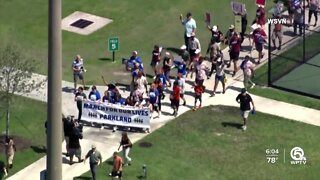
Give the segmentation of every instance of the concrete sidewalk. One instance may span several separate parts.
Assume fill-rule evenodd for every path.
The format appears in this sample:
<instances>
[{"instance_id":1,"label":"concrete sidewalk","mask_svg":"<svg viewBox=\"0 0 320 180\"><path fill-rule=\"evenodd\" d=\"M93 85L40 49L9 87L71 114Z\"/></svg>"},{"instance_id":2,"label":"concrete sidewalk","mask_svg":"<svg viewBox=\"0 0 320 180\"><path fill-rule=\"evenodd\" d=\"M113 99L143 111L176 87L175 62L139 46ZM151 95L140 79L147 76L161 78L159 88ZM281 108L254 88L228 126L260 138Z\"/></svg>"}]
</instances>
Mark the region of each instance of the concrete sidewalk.
<instances>
[{"instance_id":1,"label":"concrete sidewalk","mask_svg":"<svg viewBox=\"0 0 320 180\"><path fill-rule=\"evenodd\" d=\"M306 123L314 125L320 126L320 111L269 99L252 95L255 102L257 111L271 114ZM97 144L97 148L101 151L104 160L108 159L118 147L121 135L121 132L112 133L111 129L102 129L95 127L86 126L84 129L84 138L81 142L83 157L90 148L92 143ZM208 93L203 94L203 106L214 105L220 105L239 106L235 99L243 85L241 81L242 72L239 72L234 80L229 74L228 77L228 88L225 94L219 94L217 93L215 97L210 97ZM13 180L28 179L36 180L39 179L44 179L42 175L46 167L46 156L45 156L7 179ZM73 83L63 81L62 99L63 107L63 113L67 115L77 115L77 110L74 100L74 96L72 92ZM63 179L70 180L80 175L89 170L89 165L81 163L82 164L77 163L70 166L66 157L62 156L63 160L62 168L63 172ZM168 106L169 102L168 94L163 102L162 114L160 118L151 120L151 128L153 132L174 118L170 115L173 110ZM39 91L35 91L25 96L42 101L46 101L47 87L45 84ZM189 110L193 107L194 99L191 95L186 95L187 102L187 106L180 106L179 115ZM132 141L135 142L149 134L128 132L129 136ZM214 77L209 80L205 80L205 85L210 92L212 91L214 82ZM194 80L188 79L188 83L186 83L186 91L194 93L190 83ZM283 44L293 37L291 37L284 35L283 40ZM103 86L98 86L98 91L103 92L107 88ZM247 51L245 52L241 52L240 57L242 58L250 52ZM228 49L224 49L224 57L229 57L228 53ZM292 28L284 27L284 31L292 31ZM248 46L249 42L247 38L244 42L244 46ZM46 78L45 76L39 75L35 75L35 78ZM257 57L257 52L256 51L252 52L252 57ZM122 93L125 98L130 93L126 91L127 92ZM62 144L62 151L65 152L65 144ZM267 56L266 55L262 62L262 63L266 63ZM289 42L282 47L284 48L290 44ZM230 67L229 71L233 71ZM108 172L107 168L105 171ZM119 88L124 89L124 87Z\"/></svg>"}]
</instances>

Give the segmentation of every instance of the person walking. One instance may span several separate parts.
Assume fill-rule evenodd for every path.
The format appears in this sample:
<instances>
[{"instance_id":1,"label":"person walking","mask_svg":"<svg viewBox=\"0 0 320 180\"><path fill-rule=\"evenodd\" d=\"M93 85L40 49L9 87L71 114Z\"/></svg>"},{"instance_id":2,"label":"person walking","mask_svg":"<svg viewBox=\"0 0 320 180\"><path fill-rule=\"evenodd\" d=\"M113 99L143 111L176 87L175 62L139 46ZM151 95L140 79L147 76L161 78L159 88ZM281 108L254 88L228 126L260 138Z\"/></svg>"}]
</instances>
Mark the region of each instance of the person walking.
<instances>
[{"instance_id":1,"label":"person walking","mask_svg":"<svg viewBox=\"0 0 320 180\"><path fill-rule=\"evenodd\" d=\"M220 53L220 49L219 47L213 38L212 40L211 38L211 44L209 48L210 57L211 65L211 69L208 75L207 79L210 79L211 75L216 71L216 62L219 51Z\"/></svg>"},{"instance_id":2,"label":"person walking","mask_svg":"<svg viewBox=\"0 0 320 180\"><path fill-rule=\"evenodd\" d=\"M247 120L251 109L250 102L252 105L252 111L255 111L255 106L253 101L251 97L247 92L245 88L244 87L241 91L241 93L236 97L236 101L240 104L241 117L243 118L243 124L242 129L245 131L247 128Z\"/></svg>"},{"instance_id":3,"label":"person walking","mask_svg":"<svg viewBox=\"0 0 320 180\"><path fill-rule=\"evenodd\" d=\"M267 36L265 32L261 27L260 25L257 25L257 27L252 33L253 41L255 45L255 47L258 52L258 59L257 63L260 64L261 60L264 56L264 51L263 53L264 45L266 42Z\"/></svg>"},{"instance_id":4,"label":"person walking","mask_svg":"<svg viewBox=\"0 0 320 180\"><path fill-rule=\"evenodd\" d=\"M173 66L173 62L170 56L171 56L170 53L166 52L166 55L163 60L163 66L162 68L164 72L164 74L169 85L170 88L171 86L170 75L171 67Z\"/></svg>"},{"instance_id":5,"label":"person walking","mask_svg":"<svg viewBox=\"0 0 320 180\"><path fill-rule=\"evenodd\" d=\"M153 50L152 52L152 56L150 65L152 68L155 74L156 77L157 74L157 69L160 62L161 56L161 51L159 46L157 45L155 45Z\"/></svg>"},{"instance_id":6,"label":"person walking","mask_svg":"<svg viewBox=\"0 0 320 180\"><path fill-rule=\"evenodd\" d=\"M272 41L273 45L272 50L279 49L277 50L281 50L282 39L283 35L282 24L280 23L278 23L274 25L274 28L272 32ZM279 41L279 45L277 48L276 43L276 39L280 40ZM276 18L280 18L278 15Z\"/></svg>"},{"instance_id":7,"label":"person walking","mask_svg":"<svg viewBox=\"0 0 320 180\"><path fill-rule=\"evenodd\" d=\"M229 63L233 62L233 66L234 68L233 72L232 77L234 77L239 69L237 65L237 63L239 59L241 44L241 37L235 32L230 40L229 53L230 58L230 62Z\"/></svg>"},{"instance_id":8,"label":"person walking","mask_svg":"<svg viewBox=\"0 0 320 180\"><path fill-rule=\"evenodd\" d=\"M13 166L13 160L16 149L16 147L12 137L7 136L6 138L5 145L5 150L7 163L6 166L7 170L12 168Z\"/></svg>"},{"instance_id":9,"label":"person walking","mask_svg":"<svg viewBox=\"0 0 320 180\"><path fill-rule=\"evenodd\" d=\"M204 64L204 59L201 55L199 59L199 60L196 66L196 77L195 82L197 82L197 84L202 85L203 85L204 81L205 78L209 71L209 67L208 67L205 62Z\"/></svg>"},{"instance_id":10,"label":"person walking","mask_svg":"<svg viewBox=\"0 0 320 180\"><path fill-rule=\"evenodd\" d=\"M118 148L118 152L119 150L122 145L123 152L124 162L124 166L132 165L131 164L132 159L129 156L130 151L132 147L132 143L129 138L126 132L124 132L123 131L122 136L119 147Z\"/></svg>"},{"instance_id":11,"label":"person walking","mask_svg":"<svg viewBox=\"0 0 320 180\"><path fill-rule=\"evenodd\" d=\"M251 79L254 75L255 71L254 68L254 64L250 61L250 57L247 55L243 61L240 66L243 71L244 79L243 78L244 88L250 88L250 89L254 87L255 86L255 82L254 84ZM248 85L251 84L250 86Z\"/></svg>"},{"instance_id":12,"label":"person walking","mask_svg":"<svg viewBox=\"0 0 320 180\"><path fill-rule=\"evenodd\" d=\"M92 179L95 180L96 180L96 169L98 165L101 165L102 161L102 157L100 152L97 149L95 144L92 144L91 150L89 150L85 157L84 162L85 163L87 158L89 158L90 170L92 175Z\"/></svg>"},{"instance_id":13,"label":"person walking","mask_svg":"<svg viewBox=\"0 0 320 180\"><path fill-rule=\"evenodd\" d=\"M202 106L202 95L204 92L204 86L200 84L197 82L195 82L194 89L195 94L194 98L195 96L194 106L192 110L195 111L196 111L197 107L196 104L197 106L197 104L198 99L200 103L198 107L199 108L203 107Z\"/></svg>"},{"instance_id":14,"label":"person walking","mask_svg":"<svg viewBox=\"0 0 320 180\"><path fill-rule=\"evenodd\" d=\"M172 105L173 110L174 110L172 114L173 116L177 116L178 115L178 111L180 104L180 87L177 81L175 81L173 86L173 90L170 95L171 107Z\"/></svg>"},{"instance_id":15,"label":"person walking","mask_svg":"<svg viewBox=\"0 0 320 180\"><path fill-rule=\"evenodd\" d=\"M74 100L75 100L77 105L78 111L78 119L77 119L79 123L81 121L82 113L82 104L83 100L86 100L87 98L86 94L83 92L84 88L83 87L79 87L77 92L76 92Z\"/></svg>"},{"instance_id":16,"label":"person walking","mask_svg":"<svg viewBox=\"0 0 320 180\"><path fill-rule=\"evenodd\" d=\"M118 179L121 180L122 178L122 159L119 155L118 152L114 152L113 155L113 167L112 172L108 175L112 176L112 180Z\"/></svg>"},{"instance_id":17,"label":"person walking","mask_svg":"<svg viewBox=\"0 0 320 180\"><path fill-rule=\"evenodd\" d=\"M299 6L295 8L294 13L294 20L293 22L294 36L298 35L297 34L297 30L299 27L299 36L302 36L302 34L304 26L304 16L303 18L304 10Z\"/></svg>"},{"instance_id":18,"label":"person walking","mask_svg":"<svg viewBox=\"0 0 320 180\"><path fill-rule=\"evenodd\" d=\"M190 40L193 32L194 34L196 31L197 25L196 27L196 22L192 17L192 15L189 11L186 16L186 19L183 20L183 17L181 13L180 18L180 20L182 24L183 25L185 30L184 34L184 38L185 44L187 48L185 48L189 51Z\"/></svg>"},{"instance_id":19,"label":"person walking","mask_svg":"<svg viewBox=\"0 0 320 180\"><path fill-rule=\"evenodd\" d=\"M76 60L73 60L72 66L74 82L74 93L76 93L77 86L77 82L79 78L82 82L84 89L85 87L84 75L83 75L86 70L84 69L83 60L80 55L77 55L75 59Z\"/></svg>"},{"instance_id":20,"label":"person walking","mask_svg":"<svg viewBox=\"0 0 320 180\"><path fill-rule=\"evenodd\" d=\"M160 99L160 95L158 90L157 89L155 84L153 82L150 87L148 97L149 95L149 101L152 106L151 115L152 115L154 111L157 111L158 115L158 118L160 118L161 113L158 107L158 102Z\"/></svg>"},{"instance_id":21,"label":"person walking","mask_svg":"<svg viewBox=\"0 0 320 180\"><path fill-rule=\"evenodd\" d=\"M81 150L80 139L84 138L83 137L82 133L80 131L76 126L76 123L74 122L72 122L72 130L69 136L69 149L70 159L69 164L72 165L73 163L73 158L75 155L78 159L78 163L83 162L83 159L81 159Z\"/></svg>"},{"instance_id":22,"label":"person walking","mask_svg":"<svg viewBox=\"0 0 320 180\"><path fill-rule=\"evenodd\" d=\"M226 90L225 87L225 77L226 79L225 75L224 70L225 65L223 59L220 54L220 57L217 58L216 63L216 71L215 82L213 91L211 95L211 97L215 96L215 94L217 87L219 83L220 82L221 82L223 89L222 93L224 94Z\"/></svg>"},{"instance_id":23,"label":"person walking","mask_svg":"<svg viewBox=\"0 0 320 180\"><path fill-rule=\"evenodd\" d=\"M311 22L312 15L314 15L315 19L315 22L313 26L316 27L317 25L318 15L317 17L319 6L319 0L310 0L309 5L308 23L309 27L310 26L310 22Z\"/></svg>"}]
</instances>

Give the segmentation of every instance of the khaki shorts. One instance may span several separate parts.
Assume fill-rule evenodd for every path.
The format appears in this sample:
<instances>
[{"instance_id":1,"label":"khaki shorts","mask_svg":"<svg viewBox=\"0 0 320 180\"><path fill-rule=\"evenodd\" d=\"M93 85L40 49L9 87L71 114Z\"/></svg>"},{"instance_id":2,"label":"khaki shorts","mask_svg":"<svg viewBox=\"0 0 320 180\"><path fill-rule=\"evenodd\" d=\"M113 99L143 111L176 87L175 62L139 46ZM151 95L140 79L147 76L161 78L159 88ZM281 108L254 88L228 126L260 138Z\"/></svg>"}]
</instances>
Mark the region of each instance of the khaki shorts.
<instances>
[{"instance_id":1,"label":"khaki shorts","mask_svg":"<svg viewBox=\"0 0 320 180\"><path fill-rule=\"evenodd\" d=\"M74 156L73 155L79 158L81 158L81 147L79 148L70 148L69 151L70 156Z\"/></svg>"},{"instance_id":2,"label":"khaki shorts","mask_svg":"<svg viewBox=\"0 0 320 180\"><path fill-rule=\"evenodd\" d=\"M251 110L247 110L245 111L241 111L241 115L242 117L247 119L249 115L250 111Z\"/></svg>"},{"instance_id":3,"label":"khaki shorts","mask_svg":"<svg viewBox=\"0 0 320 180\"><path fill-rule=\"evenodd\" d=\"M13 162L14 154L10 155L7 155L7 164L10 164L8 165L13 164Z\"/></svg>"}]
</instances>

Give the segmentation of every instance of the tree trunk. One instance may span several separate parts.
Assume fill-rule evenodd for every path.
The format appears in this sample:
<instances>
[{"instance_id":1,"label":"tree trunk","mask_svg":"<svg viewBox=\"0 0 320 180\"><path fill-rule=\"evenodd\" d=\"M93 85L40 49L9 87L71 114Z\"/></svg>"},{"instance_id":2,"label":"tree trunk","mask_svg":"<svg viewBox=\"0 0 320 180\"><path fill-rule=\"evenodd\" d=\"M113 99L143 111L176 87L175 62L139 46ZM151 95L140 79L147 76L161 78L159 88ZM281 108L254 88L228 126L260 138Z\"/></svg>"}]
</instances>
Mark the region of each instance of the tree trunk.
<instances>
[{"instance_id":1,"label":"tree trunk","mask_svg":"<svg viewBox=\"0 0 320 180\"><path fill-rule=\"evenodd\" d=\"M6 136L9 136L9 130L10 116L10 101L8 97L7 102L6 106L7 104L6 109L7 107L6 112Z\"/></svg>"}]
</instances>

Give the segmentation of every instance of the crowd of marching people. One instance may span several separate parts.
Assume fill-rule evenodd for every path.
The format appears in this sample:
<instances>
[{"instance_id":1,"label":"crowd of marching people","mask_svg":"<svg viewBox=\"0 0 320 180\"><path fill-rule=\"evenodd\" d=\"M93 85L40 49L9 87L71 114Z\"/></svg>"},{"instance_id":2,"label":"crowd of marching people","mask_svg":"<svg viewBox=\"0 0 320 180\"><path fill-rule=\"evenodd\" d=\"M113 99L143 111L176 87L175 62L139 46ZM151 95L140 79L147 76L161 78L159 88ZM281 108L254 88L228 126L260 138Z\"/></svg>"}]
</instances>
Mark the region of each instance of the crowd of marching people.
<instances>
[{"instance_id":1,"label":"crowd of marching people","mask_svg":"<svg viewBox=\"0 0 320 180\"><path fill-rule=\"evenodd\" d=\"M201 96L205 91L206 87L203 84L205 79L210 79L214 73L214 84L211 92L211 96L215 96L219 84L222 84L222 95L226 90L226 74L225 69L232 67L232 77L236 76L239 70L243 70L244 80L244 87L248 89L255 86L251 79L254 75L254 68L255 64L259 64L264 55L264 46L267 41L267 35L265 31L266 17L266 12L263 5L259 5L257 8L254 20L253 20L250 33L246 32L248 22L246 10L235 15L241 15L242 21L241 27L241 32L237 32L232 24L224 35L217 25L213 25L207 24L207 28L211 33L208 46L204 55L199 39L196 36L197 23L189 11L184 19L180 14L180 21L184 28L184 44L180 49L179 58L175 57L163 48L157 45L155 45L151 53L151 60L150 65L154 74L153 82L148 82L146 76L144 64L137 51L133 51L130 59L124 59L125 69L131 73L130 95L127 97L122 97L116 85L105 81L104 77L102 77L103 83L107 86L107 90L101 95L96 86L92 86L90 93L86 96L83 92L83 88L79 87L75 94L75 99L78 103L79 114L78 119L81 120L81 101L84 99L106 103L150 108L151 112L157 111L157 117L161 116L161 102L165 97L165 93L171 88L169 95L173 111L172 115L176 116L180 105L186 105L186 100L184 96L186 90L185 88L186 78L195 79L192 86L195 100L193 110L201 107L202 100ZM303 11L302 2L295 0L289 1L289 15L291 10L294 12L293 18L294 34L299 29L300 35L302 32L300 25L301 11ZM77 79L82 80L85 87L83 73L84 71L82 58L78 54L73 62L75 89L77 86ZM278 23L274 26L271 34L272 38L273 49L281 49L282 37L282 25ZM240 53L243 49L242 44L246 37L252 46L251 51L254 49L258 52L258 57L254 58L248 55L244 57L240 57ZM282 17L283 4L279 1L274 8L273 17L278 18ZM229 48L229 57L224 57L222 50L222 42ZM308 2L312 13L313 6L319 7L318 0L312 0ZM177 68L177 74L172 78L171 70ZM280 40L277 48L276 44L276 39ZM243 59L241 63L238 62L240 58ZM201 103L197 106L198 101Z\"/></svg>"},{"instance_id":2,"label":"crowd of marching people","mask_svg":"<svg viewBox=\"0 0 320 180\"><path fill-rule=\"evenodd\" d=\"M189 11L184 19L182 14L180 18L181 23L184 28L184 43L179 49L179 56L175 57L164 48L158 45L154 45L151 55L150 65L154 75L152 82L148 82L144 64L137 51L133 51L129 59L123 59L126 71L129 71L131 76L130 91L129 95L125 98L120 92L118 87L113 83L108 83L102 75L102 81L107 87L105 91L101 95L96 86L91 86L91 90L87 96L84 92L85 83L84 80L84 70L83 59L78 54L72 64L74 79L75 99L79 112L77 121L81 121L83 100L88 100L96 102L150 109L151 115L155 112L158 114L152 118L160 118L162 110L162 102L167 96L170 100L172 109L172 116L177 116L181 105L184 106L191 103L186 101L185 95L187 91L194 97L192 110L195 111L202 106L202 93L209 92L211 97L215 96L221 83L221 94L225 94L227 89L226 84L227 80L226 73L226 68L232 68L231 73L232 77L235 77L240 69L243 73L243 88L235 100L240 103L240 107L244 123L243 130L246 130L246 123L250 110L255 108L251 96L246 93L248 89L253 88L256 84L251 80L255 73L254 66L260 63L264 55L264 46L267 42L267 35L265 30L266 18L266 11L263 5L258 5L251 27L251 31L247 34L247 27L248 23L246 11L234 14L241 16L241 29L238 33L234 25L230 25L227 32L225 34L219 29L219 25L211 25L207 22L207 28L211 34L209 39L209 43L204 52L200 42L196 35L197 31L197 23ZM68 138L66 138L67 146L67 152L70 157L70 164L73 164L73 156L77 156L80 163L84 160L79 155L78 149L80 146L79 141L82 137L76 122L72 121L71 125L66 125ZM301 19L304 12L304 8L300 0L289 0L288 4L289 18L289 23L292 22L294 35L297 35L298 28L300 36L305 25ZM281 49L283 30L282 24L278 23L273 26L271 31L272 49ZM124 150L124 164L130 164L131 159L128 155L132 144L125 133L124 133L119 148L122 146ZM315 17L315 27L317 23L317 12L319 5L319 0L308 0L309 12L308 22L310 27L310 19L313 14ZM240 53L245 48L242 46L245 39L247 39L252 48L248 51L250 52L254 49L258 52L258 56L254 58L250 56L250 53L240 58ZM283 18L282 14L284 3L278 2L275 6L273 14L273 18ZM122 160L115 151L114 155L115 161L118 165L113 165L117 172L116 175L121 177ZM90 153L95 152L95 148L94 144L91 151L85 156L95 160L94 163L98 165L101 161L101 155L91 157ZM214 75L213 89L207 91L203 81L208 80ZM223 44L227 46L228 52L227 58L222 51ZM78 79L82 80L83 87L76 88ZM90 165L93 176L95 176L95 167ZM186 83L191 83L192 89L186 89ZM176 69L177 74L172 74L172 69ZM276 41L278 38L278 48ZM114 172L109 174L114 176Z\"/></svg>"}]
</instances>

